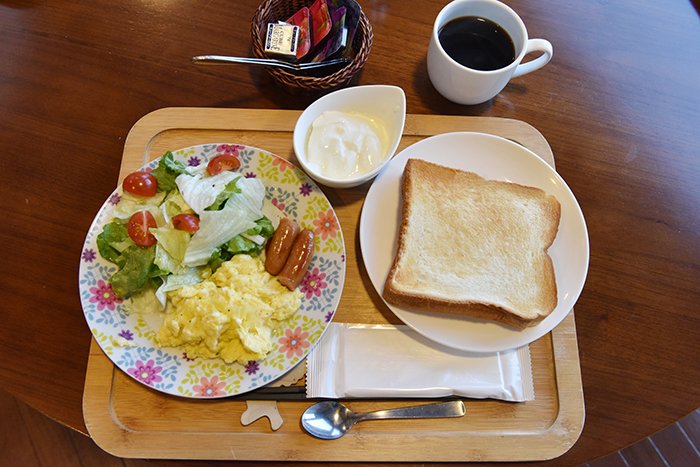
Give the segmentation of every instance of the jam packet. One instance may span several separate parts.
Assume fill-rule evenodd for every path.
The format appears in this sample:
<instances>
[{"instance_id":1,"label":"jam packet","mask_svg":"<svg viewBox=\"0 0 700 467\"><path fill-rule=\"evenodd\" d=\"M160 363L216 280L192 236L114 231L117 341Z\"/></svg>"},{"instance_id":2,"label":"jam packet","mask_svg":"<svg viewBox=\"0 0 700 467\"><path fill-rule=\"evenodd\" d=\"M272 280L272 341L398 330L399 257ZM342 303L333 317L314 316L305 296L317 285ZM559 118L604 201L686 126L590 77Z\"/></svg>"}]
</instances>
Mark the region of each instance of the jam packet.
<instances>
[{"instance_id":1,"label":"jam packet","mask_svg":"<svg viewBox=\"0 0 700 467\"><path fill-rule=\"evenodd\" d=\"M319 62L328 58L344 48L347 40L347 30L345 26L346 8L344 7L337 8L329 7L331 10L330 14L332 25L330 32L328 33L322 47L310 61L313 62Z\"/></svg>"},{"instance_id":2,"label":"jam packet","mask_svg":"<svg viewBox=\"0 0 700 467\"><path fill-rule=\"evenodd\" d=\"M490 354L478 354L460 351L443 346L424 337L406 326L331 323L320 343L307 357L307 398L435 398L453 396L482 399L486 398L517 402L529 401L535 399L529 348L525 346L518 349Z\"/></svg>"},{"instance_id":3,"label":"jam packet","mask_svg":"<svg viewBox=\"0 0 700 467\"><path fill-rule=\"evenodd\" d=\"M352 58L355 53L353 43L359 22L361 11L360 5L354 0L327 0L329 7L336 10L342 7L346 8L345 20L346 40L346 45L342 52L342 56Z\"/></svg>"},{"instance_id":4,"label":"jam packet","mask_svg":"<svg viewBox=\"0 0 700 467\"><path fill-rule=\"evenodd\" d=\"M303 7L285 22L299 27L299 37L296 55L297 60L301 60L309 51L311 47L310 26L310 15L309 8Z\"/></svg>"},{"instance_id":5,"label":"jam packet","mask_svg":"<svg viewBox=\"0 0 700 467\"><path fill-rule=\"evenodd\" d=\"M316 0L309 8L310 18L312 47L315 47L327 36L331 29L332 24L328 7L326 0Z\"/></svg>"}]
</instances>

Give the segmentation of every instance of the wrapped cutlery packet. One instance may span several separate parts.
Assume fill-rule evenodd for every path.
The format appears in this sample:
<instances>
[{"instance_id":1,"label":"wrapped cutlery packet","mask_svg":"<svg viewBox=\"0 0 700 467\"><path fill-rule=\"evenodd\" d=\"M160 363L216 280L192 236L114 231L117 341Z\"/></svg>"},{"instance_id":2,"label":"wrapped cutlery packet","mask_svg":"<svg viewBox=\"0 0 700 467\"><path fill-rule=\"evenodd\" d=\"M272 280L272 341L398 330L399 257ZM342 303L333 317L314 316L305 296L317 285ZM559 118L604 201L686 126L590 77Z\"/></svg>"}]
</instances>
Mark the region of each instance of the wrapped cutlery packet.
<instances>
[{"instance_id":1,"label":"wrapped cutlery packet","mask_svg":"<svg viewBox=\"0 0 700 467\"><path fill-rule=\"evenodd\" d=\"M529 347L525 346L518 349L490 354L478 354L459 351L441 345L429 340L406 326L331 323L323 339L307 358L307 398L433 398L453 396L496 399L515 402L534 400L534 392Z\"/></svg>"}]
</instances>

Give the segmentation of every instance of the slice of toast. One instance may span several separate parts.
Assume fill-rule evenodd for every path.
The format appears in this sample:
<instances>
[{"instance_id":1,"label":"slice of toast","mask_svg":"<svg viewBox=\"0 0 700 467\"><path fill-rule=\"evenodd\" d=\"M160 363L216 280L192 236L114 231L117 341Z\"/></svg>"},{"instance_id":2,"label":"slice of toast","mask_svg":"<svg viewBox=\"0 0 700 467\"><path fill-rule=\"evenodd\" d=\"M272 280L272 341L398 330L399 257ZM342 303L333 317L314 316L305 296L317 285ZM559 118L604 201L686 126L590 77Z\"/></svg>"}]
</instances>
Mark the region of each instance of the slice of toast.
<instances>
[{"instance_id":1,"label":"slice of toast","mask_svg":"<svg viewBox=\"0 0 700 467\"><path fill-rule=\"evenodd\" d=\"M476 174L442 166L418 159L408 159L402 179L402 219L397 252L383 291L384 298L391 304L430 311L451 313L497 321L519 328L523 328L549 315L557 305L557 290L553 264L547 251L554 241L558 230L561 209L558 200L540 189L503 181L487 180Z\"/></svg>"}]
</instances>

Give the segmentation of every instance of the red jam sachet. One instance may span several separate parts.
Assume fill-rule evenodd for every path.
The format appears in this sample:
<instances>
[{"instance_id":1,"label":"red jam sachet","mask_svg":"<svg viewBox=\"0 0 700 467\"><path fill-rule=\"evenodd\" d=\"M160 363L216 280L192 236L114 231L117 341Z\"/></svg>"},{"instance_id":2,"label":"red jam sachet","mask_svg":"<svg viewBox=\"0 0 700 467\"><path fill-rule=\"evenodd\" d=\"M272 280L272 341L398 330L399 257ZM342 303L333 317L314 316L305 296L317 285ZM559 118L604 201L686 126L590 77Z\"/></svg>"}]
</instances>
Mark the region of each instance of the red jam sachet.
<instances>
[{"instance_id":1,"label":"red jam sachet","mask_svg":"<svg viewBox=\"0 0 700 467\"><path fill-rule=\"evenodd\" d=\"M299 37L296 55L297 60L301 60L309 51L311 47L310 26L310 15L309 8L303 7L285 22L299 27Z\"/></svg>"},{"instance_id":2,"label":"red jam sachet","mask_svg":"<svg viewBox=\"0 0 700 467\"><path fill-rule=\"evenodd\" d=\"M326 0L317 0L309 7L309 11L311 20L311 41L313 47L317 46L328 34L332 27L330 15Z\"/></svg>"}]
</instances>

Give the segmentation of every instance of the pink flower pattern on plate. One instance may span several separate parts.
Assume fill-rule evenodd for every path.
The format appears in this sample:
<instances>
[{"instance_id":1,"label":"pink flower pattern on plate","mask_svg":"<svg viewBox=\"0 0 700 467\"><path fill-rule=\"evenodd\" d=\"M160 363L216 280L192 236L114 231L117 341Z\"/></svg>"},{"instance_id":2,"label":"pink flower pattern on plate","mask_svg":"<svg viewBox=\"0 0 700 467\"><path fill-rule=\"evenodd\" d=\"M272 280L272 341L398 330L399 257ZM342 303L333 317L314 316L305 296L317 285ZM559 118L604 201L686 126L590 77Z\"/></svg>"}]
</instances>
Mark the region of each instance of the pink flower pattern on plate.
<instances>
[{"instance_id":1,"label":"pink flower pattern on plate","mask_svg":"<svg viewBox=\"0 0 700 467\"><path fill-rule=\"evenodd\" d=\"M239 151L244 148L244 146L235 144L231 145L226 144L222 144L216 147L217 153L228 155L237 156L239 155Z\"/></svg>"},{"instance_id":2,"label":"pink flower pattern on plate","mask_svg":"<svg viewBox=\"0 0 700 467\"><path fill-rule=\"evenodd\" d=\"M318 214L318 218L313 220L314 230L315 234L325 240L329 237L335 238L339 229L339 226L332 208L326 211L320 211Z\"/></svg>"},{"instance_id":3,"label":"pink flower pattern on plate","mask_svg":"<svg viewBox=\"0 0 700 467\"><path fill-rule=\"evenodd\" d=\"M281 211L284 211L286 206L285 205L284 203L280 203L277 199L278 198L273 198L271 201L271 203Z\"/></svg>"},{"instance_id":4,"label":"pink flower pattern on plate","mask_svg":"<svg viewBox=\"0 0 700 467\"><path fill-rule=\"evenodd\" d=\"M158 374L162 371L162 366L156 366L154 360L150 359L145 363L138 359L133 367L128 369L128 373L137 379L151 386L153 383L162 381L162 377Z\"/></svg>"},{"instance_id":5,"label":"pink flower pattern on plate","mask_svg":"<svg viewBox=\"0 0 700 467\"><path fill-rule=\"evenodd\" d=\"M278 166L281 173L282 172L283 172L291 168L292 168L292 164L286 160L278 157L274 157L272 161L272 165L274 166Z\"/></svg>"},{"instance_id":6,"label":"pink flower pattern on plate","mask_svg":"<svg viewBox=\"0 0 700 467\"><path fill-rule=\"evenodd\" d=\"M108 278L114 267L98 253L95 237L96 232L92 233L80 252L80 285L81 299L88 324L102 335L140 345L107 346L111 359L132 378L161 392L199 398L212 398L234 395L271 378L275 378L291 364L303 357L318 339L327 322L332 320L337 300L335 288L337 283L336 274L344 272L345 255L339 223L330 204L320 189L289 161L266 152L238 144L215 144L185 149L175 154L177 160L191 167L206 165L211 158L223 154L241 158L240 175L249 178L259 178L269 186L267 197L281 212L302 216L307 227L315 231L319 239L331 240L328 246L315 252L322 260L312 265L299 287L304 297L314 304L301 310L300 317L279 330L276 339L276 363L270 365L264 360L247 362L239 373L224 377L220 372L198 368L199 359L190 358L181 350L167 351L148 346L142 335L136 336L137 323L120 309L125 301L116 296ZM121 188L110 194L98 222L100 229L111 217L111 210L124 200ZM157 166L157 161L140 170L147 173Z\"/></svg>"},{"instance_id":7,"label":"pink flower pattern on plate","mask_svg":"<svg viewBox=\"0 0 700 467\"><path fill-rule=\"evenodd\" d=\"M326 277L326 273L320 271L318 267L314 267L312 271L308 272L303 279L301 285L301 290L305 295L307 300L308 300L315 296L318 297L322 294L322 289L326 288L328 284L324 280Z\"/></svg>"},{"instance_id":8,"label":"pink flower pattern on plate","mask_svg":"<svg viewBox=\"0 0 700 467\"><path fill-rule=\"evenodd\" d=\"M303 331L301 327L297 327L295 330L287 329L285 332L285 336L279 339L281 345L279 349L280 353L286 353L286 356L289 360L294 355L301 357L303 354L304 349L308 348L310 344L308 340L309 332Z\"/></svg>"},{"instance_id":9,"label":"pink flower pattern on plate","mask_svg":"<svg viewBox=\"0 0 700 467\"><path fill-rule=\"evenodd\" d=\"M192 389L193 389L198 396L205 397L211 397L220 396L225 394L223 390L225 386L225 381L219 381L219 377L215 375L210 378L202 377L198 385L194 385Z\"/></svg>"},{"instance_id":10,"label":"pink flower pattern on plate","mask_svg":"<svg viewBox=\"0 0 700 467\"><path fill-rule=\"evenodd\" d=\"M91 287L89 290L92 295L90 298L90 303L97 303L97 310L101 311L106 308L111 311L115 310L115 305L122 303L122 299L118 298L113 291L111 284L100 279L97 284L97 287Z\"/></svg>"}]
</instances>

